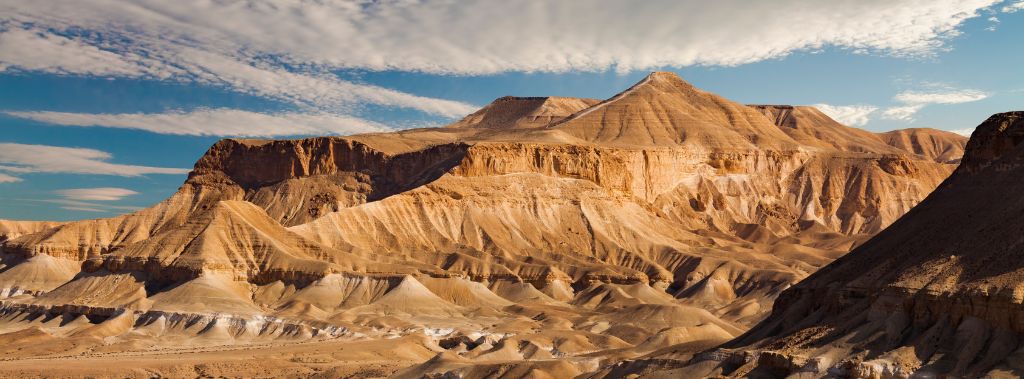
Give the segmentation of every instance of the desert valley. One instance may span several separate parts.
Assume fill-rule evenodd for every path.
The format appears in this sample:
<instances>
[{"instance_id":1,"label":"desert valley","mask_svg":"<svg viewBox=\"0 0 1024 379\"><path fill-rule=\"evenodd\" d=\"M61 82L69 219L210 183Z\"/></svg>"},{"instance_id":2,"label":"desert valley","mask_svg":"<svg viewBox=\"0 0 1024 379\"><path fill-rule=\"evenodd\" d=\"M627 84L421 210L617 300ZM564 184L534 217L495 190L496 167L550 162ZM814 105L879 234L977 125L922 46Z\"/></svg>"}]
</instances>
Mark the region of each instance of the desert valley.
<instances>
[{"instance_id":1,"label":"desert valley","mask_svg":"<svg viewBox=\"0 0 1024 379\"><path fill-rule=\"evenodd\" d=\"M54 376L83 377L462 377L469 378L766 377L803 376L904 377L913 372L958 376L1019 375L1022 298L1019 228L1023 223L1016 176L1024 137L1024 113L1003 113L983 121L971 139L936 129L907 129L877 134L843 125L811 106L743 105L694 87L673 73L656 72L607 100L554 97L503 97L447 127L289 140L223 139L208 149L173 196L149 208L112 218L65 222L0 221L0 375L7 377Z\"/></svg>"}]
</instances>

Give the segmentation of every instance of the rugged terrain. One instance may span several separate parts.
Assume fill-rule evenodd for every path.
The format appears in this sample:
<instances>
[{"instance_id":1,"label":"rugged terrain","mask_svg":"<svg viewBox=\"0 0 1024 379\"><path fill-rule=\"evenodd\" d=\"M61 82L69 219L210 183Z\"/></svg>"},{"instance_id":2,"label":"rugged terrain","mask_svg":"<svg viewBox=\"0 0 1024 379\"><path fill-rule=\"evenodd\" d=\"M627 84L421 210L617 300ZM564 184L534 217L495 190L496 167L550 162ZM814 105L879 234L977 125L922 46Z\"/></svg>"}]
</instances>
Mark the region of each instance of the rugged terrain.
<instances>
[{"instance_id":1,"label":"rugged terrain","mask_svg":"<svg viewBox=\"0 0 1024 379\"><path fill-rule=\"evenodd\" d=\"M222 140L209 149L174 196L152 207L119 217L53 225L3 222L3 260L0 269L0 342L4 340L0 374L19 375L280 375L284 369L304 374L417 377L424 374L572 376L617 369L616 362L671 353L678 360L736 337L768 315L778 294L874 235L907 213L954 170L966 139L946 132L922 130L876 134L844 126L811 107L739 104L696 88L671 73L654 73L627 90L607 100L504 97L448 127L352 136L283 140ZM112 372L98 367L117 359L134 362ZM174 348L211 352L190 359ZM317 353L322 349L360 351L355 355ZM240 364L237 356L274 357ZM74 363L36 367L38 361Z\"/></svg>"},{"instance_id":2,"label":"rugged terrain","mask_svg":"<svg viewBox=\"0 0 1024 379\"><path fill-rule=\"evenodd\" d=\"M692 359L667 355L653 356L616 367L620 371L656 377L703 376L764 377L796 375L802 377L991 377L1019 377L1024 374L1022 365L1024 321L1020 303L1024 302L1024 270L1021 265L1022 243L1019 231L1024 222L1024 204L1020 195L1024 164L1024 111L995 114L976 128L959 168L916 208L863 245L780 294L771 316L721 349L710 350Z\"/></svg>"}]
</instances>

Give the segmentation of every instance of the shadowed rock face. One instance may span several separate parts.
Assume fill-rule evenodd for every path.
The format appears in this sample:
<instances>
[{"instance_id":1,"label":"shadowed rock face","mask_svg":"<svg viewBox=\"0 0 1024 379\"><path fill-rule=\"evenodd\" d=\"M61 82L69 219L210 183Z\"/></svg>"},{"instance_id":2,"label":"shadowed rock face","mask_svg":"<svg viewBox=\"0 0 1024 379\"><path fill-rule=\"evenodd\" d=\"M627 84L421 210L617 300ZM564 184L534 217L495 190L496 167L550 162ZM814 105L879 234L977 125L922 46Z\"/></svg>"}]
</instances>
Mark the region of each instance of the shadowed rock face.
<instances>
[{"instance_id":1,"label":"shadowed rock face","mask_svg":"<svg viewBox=\"0 0 1024 379\"><path fill-rule=\"evenodd\" d=\"M1024 223L1024 197L1020 196L1024 174L1024 112L997 113L978 126L966 148L962 165L920 204L895 223L847 255L820 270L780 295L771 316L742 336L724 346L734 349L691 362L711 372L741 376L756 372L804 372L822 374L827 371L854 376L926 374L976 377L988 373L1020 376L1018 349L1024 327L1024 314L1020 306L1024 299L1024 267L1020 264L1024 248L1018 231ZM722 358L746 354L748 359L731 360Z\"/></svg>"},{"instance_id":2,"label":"shadowed rock face","mask_svg":"<svg viewBox=\"0 0 1024 379\"><path fill-rule=\"evenodd\" d=\"M450 126L365 135L284 140L222 140L208 150L175 196L144 210L114 218L73 222L20 235L5 243L0 276L0 313L80 314L119 320L104 336L129 340L145 334L158 341L166 335L248 342L266 338L369 335L382 338L419 331L444 340L461 358L509 362L607 352L611 361L631 358L685 342L684 355L723 342L764 318L778 293L856 246L905 214L956 167L888 143L878 135L841 125L811 107L746 106L700 90L671 73L656 73L606 101L564 98L502 98ZM459 371L468 366L440 360L425 363L419 370ZM564 372L594 372L594 365L576 362Z\"/></svg>"}]
</instances>

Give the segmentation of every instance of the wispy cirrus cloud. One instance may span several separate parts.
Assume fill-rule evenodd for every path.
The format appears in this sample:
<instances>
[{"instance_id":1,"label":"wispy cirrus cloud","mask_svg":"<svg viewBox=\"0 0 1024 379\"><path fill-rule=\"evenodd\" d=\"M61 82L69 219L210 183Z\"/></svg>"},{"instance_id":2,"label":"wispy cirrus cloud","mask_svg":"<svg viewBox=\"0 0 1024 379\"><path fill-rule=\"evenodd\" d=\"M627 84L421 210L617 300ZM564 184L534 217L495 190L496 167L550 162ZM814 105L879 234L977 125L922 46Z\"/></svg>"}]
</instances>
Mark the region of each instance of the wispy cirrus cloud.
<instances>
[{"instance_id":1,"label":"wispy cirrus cloud","mask_svg":"<svg viewBox=\"0 0 1024 379\"><path fill-rule=\"evenodd\" d=\"M516 0L501 2L483 0L363 1L268 1L57 0L36 2L2 0L0 8L9 29L30 26L38 33L53 31L68 38L119 55L143 72L174 75L221 84L248 91L263 91L313 102L324 101L322 88L350 88L401 103L396 94L330 79L329 70L340 68L411 71L450 74L489 74L512 71L594 71L612 68L623 72L664 66L737 65L781 57L796 51L831 47L890 55L927 55L943 48L946 39L958 35L961 24L1001 0L818 1L784 0L758 3L737 0L715 1L646 1L641 3L606 0L593 2ZM307 95L300 88L318 89Z\"/></svg>"},{"instance_id":2,"label":"wispy cirrus cloud","mask_svg":"<svg viewBox=\"0 0 1024 379\"><path fill-rule=\"evenodd\" d=\"M894 96L893 100L903 104L885 109L882 113L882 117L887 119L905 121L913 121L917 113L922 109L929 105L936 104L958 104L979 101L988 98L990 94L983 91L971 89L958 89L946 87L931 90L921 91L907 91L901 92Z\"/></svg>"},{"instance_id":3,"label":"wispy cirrus cloud","mask_svg":"<svg viewBox=\"0 0 1024 379\"><path fill-rule=\"evenodd\" d=\"M100 213L119 213L127 211L136 211L141 207L112 204L109 202L116 202L130 196L136 195L139 193L129 189L113 187L101 187L99 188L83 188L69 189L54 191L62 198L58 199L36 200L48 203L56 204L62 209L76 211Z\"/></svg>"},{"instance_id":4,"label":"wispy cirrus cloud","mask_svg":"<svg viewBox=\"0 0 1024 379\"><path fill-rule=\"evenodd\" d=\"M19 182L23 179L13 176L2 173L0 173L0 183L8 183Z\"/></svg>"},{"instance_id":5,"label":"wispy cirrus cloud","mask_svg":"<svg viewBox=\"0 0 1024 379\"><path fill-rule=\"evenodd\" d=\"M1004 6L1001 11L1005 13L1011 13L1019 11L1024 10L1024 1L1014 1Z\"/></svg>"},{"instance_id":6,"label":"wispy cirrus cloud","mask_svg":"<svg viewBox=\"0 0 1024 379\"><path fill-rule=\"evenodd\" d=\"M964 20L980 16L982 10L1000 2L995 0L813 2L785 0L754 4L737 0L708 2L660 0L640 3L605 0L590 3L474 0L459 2L443 0L365 2L356 0L282 2L272 1L55 0L44 2L0 0L0 70L152 79L209 85L291 103L308 113L356 114L356 109L366 104L409 109L455 119L476 109L463 102L427 97L339 78L335 71L349 69L412 71L438 74L477 75L507 72L632 71L658 67L704 65L725 66L740 65L828 47L896 56L925 56L944 49L946 40L957 35ZM794 15L799 15L801 28L792 28ZM197 132L208 136L224 132L216 130Z\"/></svg>"},{"instance_id":7,"label":"wispy cirrus cloud","mask_svg":"<svg viewBox=\"0 0 1024 379\"><path fill-rule=\"evenodd\" d=\"M125 40L115 41L97 40L94 36L58 35L50 31L32 27L25 29L14 26L0 31L0 71L19 70L53 73L136 78L190 82L229 88L239 92L288 102L306 109L330 109L350 110L360 104L374 104L393 107L415 109L426 113L449 117L463 116L475 110L474 106L460 102L419 96L377 86L348 82L322 70L311 72L295 72L279 66L246 60L247 58L222 54L216 46L206 46L210 50L164 41L143 35L136 39L126 35ZM115 35L124 31L110 30Z\"/></svg>"},{"instance_id":8,"label":"wispy cirrus cloud","mask_svg":"<svg viewBox=\"0 0 1024 379\"><path fill-rule=\"evenodd\" d=\"M69 199L47 199L45 200L31 200L34 201L55 204L60 208L66 210L101 213L122 213L134 211L142 209L142 207L109 204Z\"/></svg>"},{"instance_id":9,"label":"wispy cirrus cloud","mask_svg":"<svg viewBox=\"0 0 1024 379\"><path fill-rule=\"evenodd\" d=\"M862 126L868 123L870 119L870 115L877 111L878 107L870 105L851 105L843 106L824 104L815 104L814 106L830 117L846 125L853 126Z\"/></svg>"},{"instance_id":10,"label":"wispy cirrus cloud","mask_svg":"<svg viewBox=\"0 0 1024 379\"><path fill-rule=\"evenodd\" d=\"M297 135L342 135L390 130L387 126L358 118L342 115L323 113L302 113L286 112L273 114L252 112L233 109L199 109L188 112L182 111L171 111L163 113L95 114L37 111L5 112L7 115L62 126L90 127L94 126L142 130L160 134L210 136L233 136L266 137Z\"/></svg>"},{"instance_id":11,"label":"wispy cirrus cloud","mask_svg":"<svg viewBox=\"0 0 1024 379\"><path fill-rule=\"evenodd\" d=\"M936 91L905 91L897 94L893 99L897 101L908 104L955 104L978 101L987 98L989 94L982 91L970 89L948 89Z\"/></svg>"},{"instance_id":12,"label":"wispy cirrus cloud","mask_svg":"<svg viewBox=\"0 0 1024 379\"><path fill-rule=\"evenodd\" d=\"M166 78L171 73L163 73L150 69L150 67L159 67L159 62L139 62L146 59L138 56L126 57L120 54L105 50L82 41L52 34L17 28L13 28L0 33L0 71L4 71L6 67L14 67L26 70L65 74L136 77L147 75Z\"/></svg>"},{"instance_id":13,"label":"wispy cirrus cloud","mask_svg":"<svg viewBox=\"0 0 1024 379\"><path fill-rule=\"evenodd\" d=\"M59 190L55 192L64 198L72 200L89 201L118 201L129 196L138 194L138 192L129 189L113 187L101 187L99 188L83 188Z\"/></svg>"},{"instance_id":14,"label":"wispy cirrus cloud","mask_svg":"<svg viewBox=\"0 0 1024 379\"><path fill-rule=\"evenodd\" d=\"M0 143L0 172L17 173L61 173L109 175L130 177L151 174L187 174L190 169L156 167L120 164L108 162L113 156L109 153L95 149L11 143Z\"/></svg>"},{"instance_id":15,"label":"wispy cirrus cloud","mask_svg":"<svg viewBox=\"0 0 1024 379\"><path fill-rule=\"evenodd\" d=\"M889 107L882 112L882 118L891 120L912 121L914 117L924 106L923 104L917 104L913 105L909 105Z\"/></svg>"}]
</instances>

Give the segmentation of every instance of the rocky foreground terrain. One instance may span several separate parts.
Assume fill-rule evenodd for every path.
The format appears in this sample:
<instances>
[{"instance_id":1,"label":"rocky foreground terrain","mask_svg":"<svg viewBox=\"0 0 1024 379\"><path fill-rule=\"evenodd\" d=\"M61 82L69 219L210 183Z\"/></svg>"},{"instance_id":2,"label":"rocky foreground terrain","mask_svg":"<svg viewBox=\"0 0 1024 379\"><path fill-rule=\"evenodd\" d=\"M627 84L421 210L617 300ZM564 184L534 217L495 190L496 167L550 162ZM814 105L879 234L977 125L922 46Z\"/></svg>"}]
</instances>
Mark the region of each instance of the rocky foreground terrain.
<instances>
[{"instance_id":1,"label":"rocky foreground terrain","mask_svg":"<svg viewBox=\"0 0 1024 379\"><path fill-rule=\"evenodd\" d=\"M994 119L979 128L956 175L921 207L863 246L930 194L959 165L966 138L926 128L877 134L841 125L813 107L739 104L698 89L671 73L655 73L609 100L504 97L447 127L362 135L291 140L222 140L209 149L174 196L149 208L114 218L62 223L0 222L0 376L297 376L416 377L448 374L469 377L593 377L686 372L693 375L744 373L834 366L843 357L862 354L856 369L906 370L916 367L903 346L929 329L960 342L957 324L985 331L963 337L975 354L956 371L991 367L993 363L973 364L976 356L1006 357L987 346L1016 346L1015 320L1007 299L1017 298L1010 272L988 273L1011 264L995 250L962 267L973 240L954 238L970 231L979 243L998 244L998 236L1013 235L1013 175L1017 136ZM817 360L808 346L835 337L855 339L832 360ZM968 199L1003 213L969 212L943 198ZM792 288L798 282L859 245L857 251ZM944 273L932 282L913 281L927 272ZM756 355L747 345L779 353ZM976 184L981 175L1001 184ZM730 350L707 350L729 341Z\"/></svg>"},{"instance_id":2,"label":"rocky foreground terrain","mask_svg":"<svg viewBox=\"0 0 1024 379\"><path fill-rule=\"evenodd\" d=\"M717 349L706 351L693 358L670 354L654 355L618 365L610 371L656 377L884 377L965 377L1016 378L1024 375L1024 306L1024 270L1021 265L1024 243L1020 233L1024 220L1024 201L1021 197L1024 156L1024 111L993 115L975 129L958 170L917 207L866 243L779 295L771 316L738 338Z\"/></svg>"}]
</instances>

